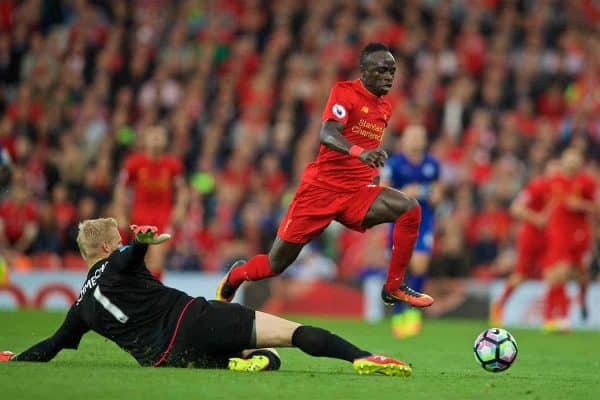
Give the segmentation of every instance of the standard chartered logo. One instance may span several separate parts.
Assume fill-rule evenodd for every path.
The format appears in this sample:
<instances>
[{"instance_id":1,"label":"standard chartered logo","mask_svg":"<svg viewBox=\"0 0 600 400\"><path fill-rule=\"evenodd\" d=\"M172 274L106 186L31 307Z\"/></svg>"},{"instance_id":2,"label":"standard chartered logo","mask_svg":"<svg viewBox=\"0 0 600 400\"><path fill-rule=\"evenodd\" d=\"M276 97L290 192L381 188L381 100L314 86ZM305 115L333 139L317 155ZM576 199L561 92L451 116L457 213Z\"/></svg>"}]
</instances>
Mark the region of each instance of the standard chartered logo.
<instances>
[{"instance_id":1,"label":"standard chartered logo","mask_svg":"<svg viewBox=\"0 0 600 400\"><path fill-rule=\"evenodd\" d=\"M381 141L383 136L384 130L384 126L381 126L374 123L369 122L363 119L360 119L357 125L352 126L351 132L363 136L379 141Z\"/></svg>"}]
</instances>

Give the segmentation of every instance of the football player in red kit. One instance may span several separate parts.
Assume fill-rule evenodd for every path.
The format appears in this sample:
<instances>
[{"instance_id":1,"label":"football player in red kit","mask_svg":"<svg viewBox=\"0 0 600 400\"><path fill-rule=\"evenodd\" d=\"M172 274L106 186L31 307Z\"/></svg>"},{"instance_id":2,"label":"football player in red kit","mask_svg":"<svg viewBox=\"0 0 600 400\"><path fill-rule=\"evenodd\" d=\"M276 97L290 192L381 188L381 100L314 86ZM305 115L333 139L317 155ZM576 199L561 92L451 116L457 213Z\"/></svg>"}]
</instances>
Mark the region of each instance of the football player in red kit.
<instances>
[{"instance_id":1,"label":"football player in red kit","mask_svg":"<svg viewBox=\"0 0 600 400\"><path fill-rule=\"evenodd\" d=\"M588 282L588 271L591 260L593 237L592 219L598 212L598 186L594 178L583 169L584 157L577 148L568 148L562 154L560 164L560 172L552 176L547 183L546 189L550 199L550 210L547 227L547 250L544 265L544 278L548 285L544 306L544 329L550 331L569 330L568 314L570 302L566 292L566 283L573 272L580 285L579 299L585 319L587 315L586 298Z\"/></svg>"},{"instance_id":2,"label":"football player in red kit","mask_svg":"<svg viewBox=\"0 0 600 400\"><path fill-rule=\"evenodd\" d=\"M362 232L378 224L394 222L393 245L387 280L382 290L382 299L388 304L403 301L418 307L427 307L434 302L430 296L415 291L404 284L404 274L411 257L418 234L421 217L421 211L417 201L398 190L378 185L378 168L384 165L387 155L380 147L384 132L392 112L391 105L384 97L391 89L396 68L395 59L385 45L372 42L362 50L360 58L360 79L335 83L323 113L319 153L315 161L308 164L294 198L279 228L277 236L269 254L259 254L247 261L236 261L217 289L217 299L231 302L236 291L244 281L256 281L280 274L295 260L303 246L317 236L335 219L351 229Z\"/></svg>"},{"instance_id":3,"label":"football player in red kit","mask_svg":"<svg viewBox=\"0 0 600 400\"><path fill-rule=\"evenodd\" d=\"M183 221L185 213L185 184L183 174L183 165L179 159L166 153L167 143L167 132L163 126L150 126L143 133L144 152L132 154L125 161L115 193L115 204L117 219L125 224L146 225L156 226L161 232L169 232L173 224L178 224ZM169 247L167 243L150 248L146 257L146 261L153 274L160 278ZM133 190L133 197L130 208L128 199L127 190L130 186Z\"/></svg>"},{"instance_id":4,"label":"football player in red kit","mask_svg":"<svg viewBox=\"0 0 600 400\"><path fill-rule=\"evenodd\" d=\"M510 211L513 216L523 222L518 234L516 244L517 258L514 272L510 275L498 300L491 305L490 322L493 326L501 326L503 322L504 307L513 292L526 278L535 279L541 276L542 261L545 255L546 247L546 238L547 208L549 200L549 194L546 181L559 169L558 161L550 160L546 165L544 173L532 179L522 190L511 205Z\"/></svg>"}]
</instances>

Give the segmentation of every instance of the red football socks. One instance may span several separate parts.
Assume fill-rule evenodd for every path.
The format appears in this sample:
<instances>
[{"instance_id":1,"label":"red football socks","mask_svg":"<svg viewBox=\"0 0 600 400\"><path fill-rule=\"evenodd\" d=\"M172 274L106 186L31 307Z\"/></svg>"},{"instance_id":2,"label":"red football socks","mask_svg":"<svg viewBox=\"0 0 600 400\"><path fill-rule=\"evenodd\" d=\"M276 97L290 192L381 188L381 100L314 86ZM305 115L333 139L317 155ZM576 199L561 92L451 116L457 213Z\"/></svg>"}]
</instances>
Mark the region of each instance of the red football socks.
<instances>
[{"instance_id":1,"label":"red football socks","mask_svg":"<svg viewBox=\"0 0 600 400\"><path fill-rule=\"evenodd\" d=\"M267 254L260 254L253 257L246 263L233 269L230 274L228 279L230 284L237 287L245 281L257 281L277 275L271 270L269 259Z\"/></svg>"},{"instance_id":2,"label":"red football socks","mask_svg":"<svg viewBox=\"0 0 600 400\"><path fill-rule=\"evenodd\" d=\"M504 307L505 304L508 299L513 292L515 288L515 285L509 282L504 286L504 287L503 291L497 303L501 306L499 307Z\"/></svg>"},{"instance_id":3,"label":"red football socks","mask_svg":"<svg viewBox=\"0 0 600 400\"><path fill-rule=\"evenodd\" d=\"M393 232L393 243L387 279L384 287L386 291L391 291L400 287L404 280L404 276L414 248L418 235L421 218L421 209L418 205L402 215L396 220Z\"/></svg>"},{"instance_id":4,"label":"red football socks","mask_svg":"<svg viewBox=\"0 0 600 400\"><path fill-rule=\"evenodd\" d=\"M543 312L543 316L545 321L551 321L554 317L554 311L556 307L556 301L557 297L556 293L558 289L558 285L548 286L546 293L544 297Z\"/></svg>"},{"instance_id":5,"label":"red football socks","mask_svg":"<svg viewBox=\"0 0 600 400\"><path fill-rule=\"evenodd\" d=\"M570 305L570 301L566 289L566 284L562 283L549 287L545 295L543 311L543 316L545 321L549 321L555 319L564 319L568 317Z\"/></svg>"}]
</instances>

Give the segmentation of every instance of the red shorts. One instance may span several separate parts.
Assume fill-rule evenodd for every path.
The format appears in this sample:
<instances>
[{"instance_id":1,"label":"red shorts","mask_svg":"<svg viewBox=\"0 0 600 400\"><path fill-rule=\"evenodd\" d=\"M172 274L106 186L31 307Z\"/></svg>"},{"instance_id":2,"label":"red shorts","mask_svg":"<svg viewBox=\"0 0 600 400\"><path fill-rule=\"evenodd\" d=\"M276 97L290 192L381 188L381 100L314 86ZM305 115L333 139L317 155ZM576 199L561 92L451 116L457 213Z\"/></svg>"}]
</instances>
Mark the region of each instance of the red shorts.
<instances>
[{"instance_id":1,"label":"red shorts","mask_svg":"<svg viewBox=\"0 0 600 400\"><path fill-rule=\"evenodd\" d=\"M546 238L543 236L535 236L524 234L520 234L518 237L516 246L517 250L517 257L515 271L521 276L532 279L538 279L541 275L542 265L546 249Z\"/></svg>"},{"instance_id":2,"label":"red shorts","mask_svg":"<svg viewBox=\"0 0 600 400\"><path fill-rule=\"evenodd\" d=\"M370 207L384 187L373 185L366 185L354 192L337 192L315 186L309 183L302 182L299 187L278 230L278 236L285 241L295 243L307 243L317 236L334 220L338 221L347 227L356 231L363 232L367 229L362 224Z\"/></svg>"},{"instance_id":3,"label":"red shorts","mask_svg":"<svg viewBox=\"0 0 600 400\"><path fill-rule=\"evenodd\" d=\"M150 225L158 227L158 233L164 233L170 227L171 223L171 211L169 208L168 213L162 212L157 212L157 210L150 209L146 208L135 208L132 214L131 220L131 224L140 225Z\"/></svg>"},{"instance_id":4,"label":"red shorts","mask_svg":"<svg viewBox=\"0 0 600 400\"><path fill-rule=\"evenodd\" d=\"M586 271L589 267L591 260L592 240L590 229L581 228L575 229L549 230L547 235L548 239L548 248L545 259L544 268L551 268L560 263L567 263L581 271Z\"/></svg>"}]
</instances>

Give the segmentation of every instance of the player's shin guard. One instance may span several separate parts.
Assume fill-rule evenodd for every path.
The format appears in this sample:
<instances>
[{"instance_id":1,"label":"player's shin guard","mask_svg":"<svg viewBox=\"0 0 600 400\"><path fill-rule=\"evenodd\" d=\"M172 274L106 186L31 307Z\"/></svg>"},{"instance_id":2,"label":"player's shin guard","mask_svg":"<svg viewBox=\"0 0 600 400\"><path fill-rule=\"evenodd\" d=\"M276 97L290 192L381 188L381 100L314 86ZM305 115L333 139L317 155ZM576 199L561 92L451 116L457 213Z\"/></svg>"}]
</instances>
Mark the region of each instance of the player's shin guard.
<instances>
[{"instance_id":1,"label":"player's shin guard","mask_svg":"<svg viewBox=\"0 0 600 400\"><path fill-rule=\"evenodd\" d=\"M309 326L300 326L294 332L292 338L292 344L311 356L335 358L352 362L357 359L371 356L371 353L358 348L344 339L326 330L320 328Z\"/></svg>"},{"instance_id":2,"label":"player's shin guard","mask_svg":"<svg viewBox=\"0 0 600 400\"><path fill-rule=\"evenodd\" d=\"M268 254L260 254L251 258L249 261L242 265L233 269L232 270L228 278L229 283L236 288L245 281L257 281L277 275L272 270L270 264Z\"/></svg>"},{"instance_id":3,"label":"player's shin guard","mask_svg":"<svg viewBox=\"0 0 600 400\"><path fill-rule=\"evenodd\" d=\"M387 279L384 288L388 291L392 291L399 288L404 283L404 276L414 248L418 235L421 218L421 210L418 205L402 215L396 220L393 232L393 243L390 262Z\"/></svg>"}]
</instances>

